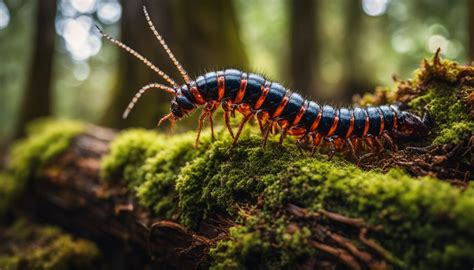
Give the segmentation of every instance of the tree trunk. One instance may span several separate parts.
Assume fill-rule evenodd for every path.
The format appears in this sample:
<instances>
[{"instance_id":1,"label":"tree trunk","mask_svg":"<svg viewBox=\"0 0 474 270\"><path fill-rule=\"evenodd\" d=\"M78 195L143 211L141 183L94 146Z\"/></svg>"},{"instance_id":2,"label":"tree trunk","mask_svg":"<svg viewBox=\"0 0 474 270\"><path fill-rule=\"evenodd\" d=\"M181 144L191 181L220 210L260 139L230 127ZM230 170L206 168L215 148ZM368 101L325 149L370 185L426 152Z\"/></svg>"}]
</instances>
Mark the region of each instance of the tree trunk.
<instances>
[{"instance_id":1,"label":"tree trunk","mask_svg":"<svg viewBox=\"0 0 474 270\"><path fill-rule=\"evenodd\" d=\"M297 91L307 96L318 93L314 88L313 90L315 79L317 58L316 51L317 44L316 39L316 31L315 22L318 2L314 0L296 0L294 1L290 1L290 39L291 57L290 62L292 83Z\"/></svg>"},{"instance_id":2,"label":"tree trunk","mask_svg":"<svg viewBox=\"0 0 474 270\"><path fill-rule=\"evenodd\" d=\"M33 51L32 60L30 65L30 69L25 90L21 104L15 132L16 137L24 135L25 124L36 118L50 115L51 109L51 92L50 94L51 84L52 66L55 44L55 20L57 4L56 0L38 1L37 5L35 29L35 39L32 45Z\"/></svg>"},{"instance_id":3,"label":"tree trunk","mask_svg":"<svg viewBox=\"0 0 474 270\"><path fill-rule=\"evenodd\" d=\"M342 101L351 102L352 95L363 93L373 89L362 69L358 56L359 56L358 52L361 51L359 46L360 30L362 26L362 19L363 13L360 1L348 1L347 6L347 10L345 30L346 30L343 49L345 52L345 86L340 97Z\"/></svg>"},{"instance_id":4,"label":"tree trunk","mask_svg":"<svg viewBox=\"0 0 474 270\"><path fill-rule=\"evenodd\" d=\"M186 70L193 76L218 67L228 67L245 68L247 64L247 59L241 42L238 36L238 28L234 9L230 0L222 1L180 1L174 2L163 0L150 1L146 4L151 18L155 25ZM151 82L164 82L161 78L147 67L126 52L121 51L119 65L119 76L117 84L114 88L111 101L102 122L107 126L121 128L133 126L154 127L158 119L169 110L170 95L158 90L152 93L147 93L147 97L140 100L134 110L126 120L122 120L122 112L140 87ZM130 1L122 0L123 10L121 25L122 33L122 41L146 57L167 73L179 84L183 83L182 79L160 45L151 32L145 20L142 9L142 3L138 1Z\"/></svg>"}]
</instances>

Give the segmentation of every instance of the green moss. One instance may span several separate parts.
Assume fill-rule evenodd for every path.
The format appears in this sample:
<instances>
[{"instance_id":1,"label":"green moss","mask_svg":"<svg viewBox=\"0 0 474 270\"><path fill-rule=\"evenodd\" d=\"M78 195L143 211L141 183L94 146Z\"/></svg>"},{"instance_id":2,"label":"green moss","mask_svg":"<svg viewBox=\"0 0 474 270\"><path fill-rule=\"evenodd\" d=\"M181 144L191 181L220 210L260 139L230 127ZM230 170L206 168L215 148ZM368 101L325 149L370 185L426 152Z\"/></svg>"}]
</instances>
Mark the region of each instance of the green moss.
<instances>
[{"instance_id":1,"label":"green moss","mask_svg":"<svg viewBox=\"0 0 474 270\"><path fill-rule=\"evenodd\" d=\"M218 267L242 266L254 257L261 258L261 253L248 255L243 251L258 249L269 256L264 247L275 243L275 234L278 230L272 226L272 222L279 223L265 216L278 217L279 209L288 203L294 204L314 210L325 209L354 217L361 217L374 225L383 225L384 230L374 236L398 259L415 268L427 268L439 266L466 266L474 263L474 233L471 229L474 225L474 198L447 184L430 178L414 179L397 169L386 174L373 171L369 172L362 171L353 165L340 161L328 162L325 157L310 158L301 156L293 147L281 147L273 143L264 151L261 147L261 139L253 136L244 136L237 147L230 149L228 140L214 142L205 153L188 164L181 172L176 187L179 197L180 214L183 222L194 227L211 213L226 213L238 219L240 215L235 203L255 205L260 201L265 214L257 223L262 222L267 226L257 226L251 222L246 221L239 225L229 241L221 243L212 253ZM281 257L298 258L297 254L309 254L304 244L299 249L281 248L290 245L291 241L282 236L278 249L272 249L272 255L280 266L286 261ZM449 256L454 250L462 250L454 256ZM248 243L240 239L251 239ZM289 224L283 222L282 228Z\"/></svg>"},{"instance_id":2,"label":"green moss","mask_svg":"<svg viewBox=\"0 0 474 270\"><path fill-rule=\"evenodd\" d=\"M17 142L13 147L10 153L10 161L9 166L12 171L17 182L25 182L30 178L35 176L37 172L53 158L67 149L72 139L83 131L85 127L82 123L69 120L53 120L47 119L33 122L28 126L26 138Z\"/></svg>"},{"instance_id":3,"label":"green moss","mask_svg":"<svg viewBox=\"0 0 474 270\"><path fill-rule=\"evenodd\" d=\"M3 215L17 195L21 193L30 178L34 178L41 168L45 166L55 157L67 149L71 140L85 129L85 126L79 122L68 120L59 120L44 119L35 121L28 125L27 131L28 137L15 143L9 155L10 160L7 166L7 173L0 174L0 216Z\"/></svg>"},{"instance_id":4,"label":"green moss","mask_svg":"<svg viewBox=\"0 0 474 270\"><path fill-rule=\"evenodd\" d=\"M437 56L431 61L425 61L423 66L417 73L413 84L419 91L418 95L409 102L409 105L421 114L426 106L434 120L435 126L432 132L434 134L433 143L440 144L452 143L457 144L463 139L467 138L474 133L474 120L470 114L470 106L468 105L467 97L472 94L474 88L463 85L464 81L464 76L472 76L468 73L474 73L471 67L459 66L454 62L447 60L442 60Z\"/></svg>"},{"instance_id":5,"label":"green moss","mask_svg":"<svg viewBox=\"0 0 474 270\"><path fill-rule=\"evenodd\" d=\"M0 221L2 218L11 206L14 200L18 195L19 191L19 186L17 185L16 184L15 180L11 174L5 173L0 172Z\"/></svg>"},{"instance_id":6,"label":"green moss","mask_svg":"<svg viewBox=\"0 0 474 270\"><path fill-rule=\"evenodd\" d=\"M311 235L310 229L306 227L301 228L295 223L290 222L288 218L284 216L277 217L261 212L256 215L249 217L245 221L245 226L239 225L230 228L229 233L229 238L218 243L215 247L210 250L210 254L213 259L213 263L211 269L269 269L291 269L295 268L306 259L316 253L315 249L310 246L308 242Z\"/></svg>"},{"instance_id":7,"label":"green moss","mask_svg":"<svg viewBox=\"0 0 474 270\"><path fill-rule=\"evenodd\" d=\"M190 160L197 156L206 149L210 142L210 137L207 133L202 136L199 151L194 150L195 132L179 135L161 135L155 132L136 129L122 132L114 141L111 146L111 153L103 159L102 164L101 177L106 181L120 181L128 185L137 198L140 204L159 216L169 218L177 211L177 203L175 191L175 183L182 167Z\"/></svg>"},{"instance_id":8,"label":"green moss","mask_svg":"<svg viewBox=\"0 0 474 270\"><path fill-rule=\"evenodd\" d=\"M86 240L72 238L70 235L63 233L60 229L50 226L40 226L29 223L24 220L20 219L3 233L0 237L2 244L0 248L0 269L79 269L90 268L95 259L99 256L99 251L95 245L91 242Z\"/></svg>"},{"instance_id":9,"label":"green moss","mask_svg":"<svg viewBox=\"0 0 474 270\"><path fill-rule=\"evenodd\" d=\"M133 187L136 182L140 182L143 177L144 172L140 170L140 167L148 157L153 156L158 152L166 147L167 142L166 137L155 132L139 129L133 129L120 133L112 143L110 154L103 158L101 165L101 177L104 181L113 182L121 181L125 183L129 184Z\"/></svg>"}]
</instances>

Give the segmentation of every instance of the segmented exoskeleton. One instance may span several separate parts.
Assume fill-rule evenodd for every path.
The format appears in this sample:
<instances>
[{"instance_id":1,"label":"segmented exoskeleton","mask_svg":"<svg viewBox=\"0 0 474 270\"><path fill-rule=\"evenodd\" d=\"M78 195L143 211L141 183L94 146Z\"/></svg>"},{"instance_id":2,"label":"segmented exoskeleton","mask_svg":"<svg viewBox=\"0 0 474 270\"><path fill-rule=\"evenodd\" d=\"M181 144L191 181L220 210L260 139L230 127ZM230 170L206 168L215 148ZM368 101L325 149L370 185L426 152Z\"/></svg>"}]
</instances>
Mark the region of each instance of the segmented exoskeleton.
<instances>
[{"instance_id":1,"label":"segmented exoskeleton","mask_svg":"<svg viewBox=\"0 0 474 270\"><path fill-rule=\"evenodd\" d=\"M155 88L166 91L174 95L171 105L171 112L159 120L158 125L166 120L173 122L182 118L201 106L204 107L199 119L196 142L196 147L199 142L199 137L205 121L209 119L210 127L214 138L213 121L213 114L221 104L224 111L225 124L236 144L243 128L250 119L257 118L263 137L263 146L267 143L268 135L276 130L281 134L280 143L286 135L298 136L298 145L304 142L313 144L313 151L323 142L329 143L329 157L333 156L336 150L346 146L355 157L355 148L362 140L369 148L382 150L385 142L395 149L392 137L418 138L427 135L431 126L430 118L426 113L423 119L409 112L401 110L396 105L390 105L361 108L337 108L327 105L321 106L316 102L305 99L298 94L287 89L277 82L272 82L259 75L231 69L208 73L193 80L182 67L157 31L152 23L145 7L144 14L149 25L154 34L167 53L185 81L181 86L161 70L137 52L106 34L99 28L102 35L143 62L170 84L170 86L154 83L146 85L138 91L125 111L122 117L126 118L135 104L145 91ZM243 118L235 135L230 124L230 118L236 111L243 113Z\"/></svg>"}]
</instances>

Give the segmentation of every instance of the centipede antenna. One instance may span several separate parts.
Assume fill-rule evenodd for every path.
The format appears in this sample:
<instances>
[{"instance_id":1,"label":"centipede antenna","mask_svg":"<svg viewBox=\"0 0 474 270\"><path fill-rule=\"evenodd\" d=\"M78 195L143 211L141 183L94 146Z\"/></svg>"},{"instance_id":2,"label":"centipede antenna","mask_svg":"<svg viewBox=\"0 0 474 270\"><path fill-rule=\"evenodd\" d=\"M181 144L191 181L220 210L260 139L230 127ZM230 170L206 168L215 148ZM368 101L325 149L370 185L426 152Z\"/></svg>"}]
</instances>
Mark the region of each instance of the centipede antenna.
<instances>
[{"instance_id":1,"label":"centipede antenna","mask_svg":"<svg viewBox=\"0 0 474 270\"><path fill-rule=\"evenodd\" d=\"M98 29L102 36L109 40L111 42L123 49L140 60L144 63L151 69L160 75L160 76L174 87L179 87L177 83L173 80L169 76L143 56L123 43L113 38L102 30L97 24L96 27Z\"/></svg>"},{"instance_id":2,"label":"centipede antenna","mask_svg":"<svg viewBox=\"0 0 474 270\"><path fill-rule=\"evenodd\" d=\"M142 87L142 88L138 90L127 107L122 115L123 119L127 118L129 114L139 99L147 90L155 88L160 89L173 94L173 95L177 94L173 88L160 84L156 83L152 83Z\"/></svg>"},{"instance_id":3,"label":"centipede antenna","mask_svg":"<svg viewBox=\"0 0 474 270\"><path fill-rule=\"evenodd\" d=\"M150 28L154 34L155 36L162 46L183 78L186 83L189 84L191 80L188 74L176 58L166 43L163 37L159 34L150 18L150 17L145 6L143 6L143 11Z\"/></svg>"}]
</instances>

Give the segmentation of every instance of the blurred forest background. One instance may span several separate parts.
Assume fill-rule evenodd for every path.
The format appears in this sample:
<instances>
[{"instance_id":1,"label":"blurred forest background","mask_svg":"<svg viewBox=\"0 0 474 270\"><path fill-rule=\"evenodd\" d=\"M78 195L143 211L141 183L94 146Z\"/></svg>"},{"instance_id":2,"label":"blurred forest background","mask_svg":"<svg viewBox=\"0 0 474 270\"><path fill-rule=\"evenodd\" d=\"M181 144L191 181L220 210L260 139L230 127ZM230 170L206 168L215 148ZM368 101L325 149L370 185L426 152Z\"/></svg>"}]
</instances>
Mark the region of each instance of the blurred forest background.
<instances>
[{"instance_id":1,"label":"blurred forest background","mask_svg":"<svg viewBox=\"0 0 474 270\"><path fill-rule=\"evenodd\" d=\"M191 75L195 76L207 71L231 67L265 74L269 79L276 80L310 98L337 104L349 103L354 94L373 91L376 86L391 86L393 73L400 78L408 78L420 62L420 58L430 56L439 47L445 57L468 64L474 57L474 1L464 0L335 0L331 1L301 0L156 0L152 1L120 0L0 0L0 141L5 147L9 140L22 134L25 123L36 117L45 116L80 119L116 128L136 126L154 127L158 119L169 110L170 96L159 92L150 92L140 102L127 120L121 120L122 112L137 89L148 83L162 81L143 64L100 37L93 24L98 24L113 36L119 38L178 80L178 74L147 26L142 11L142 5L146 5L155 24L181 62ZM195 129L196 122L191 119L178 127Z\"/></svg>"}]
</instances>

